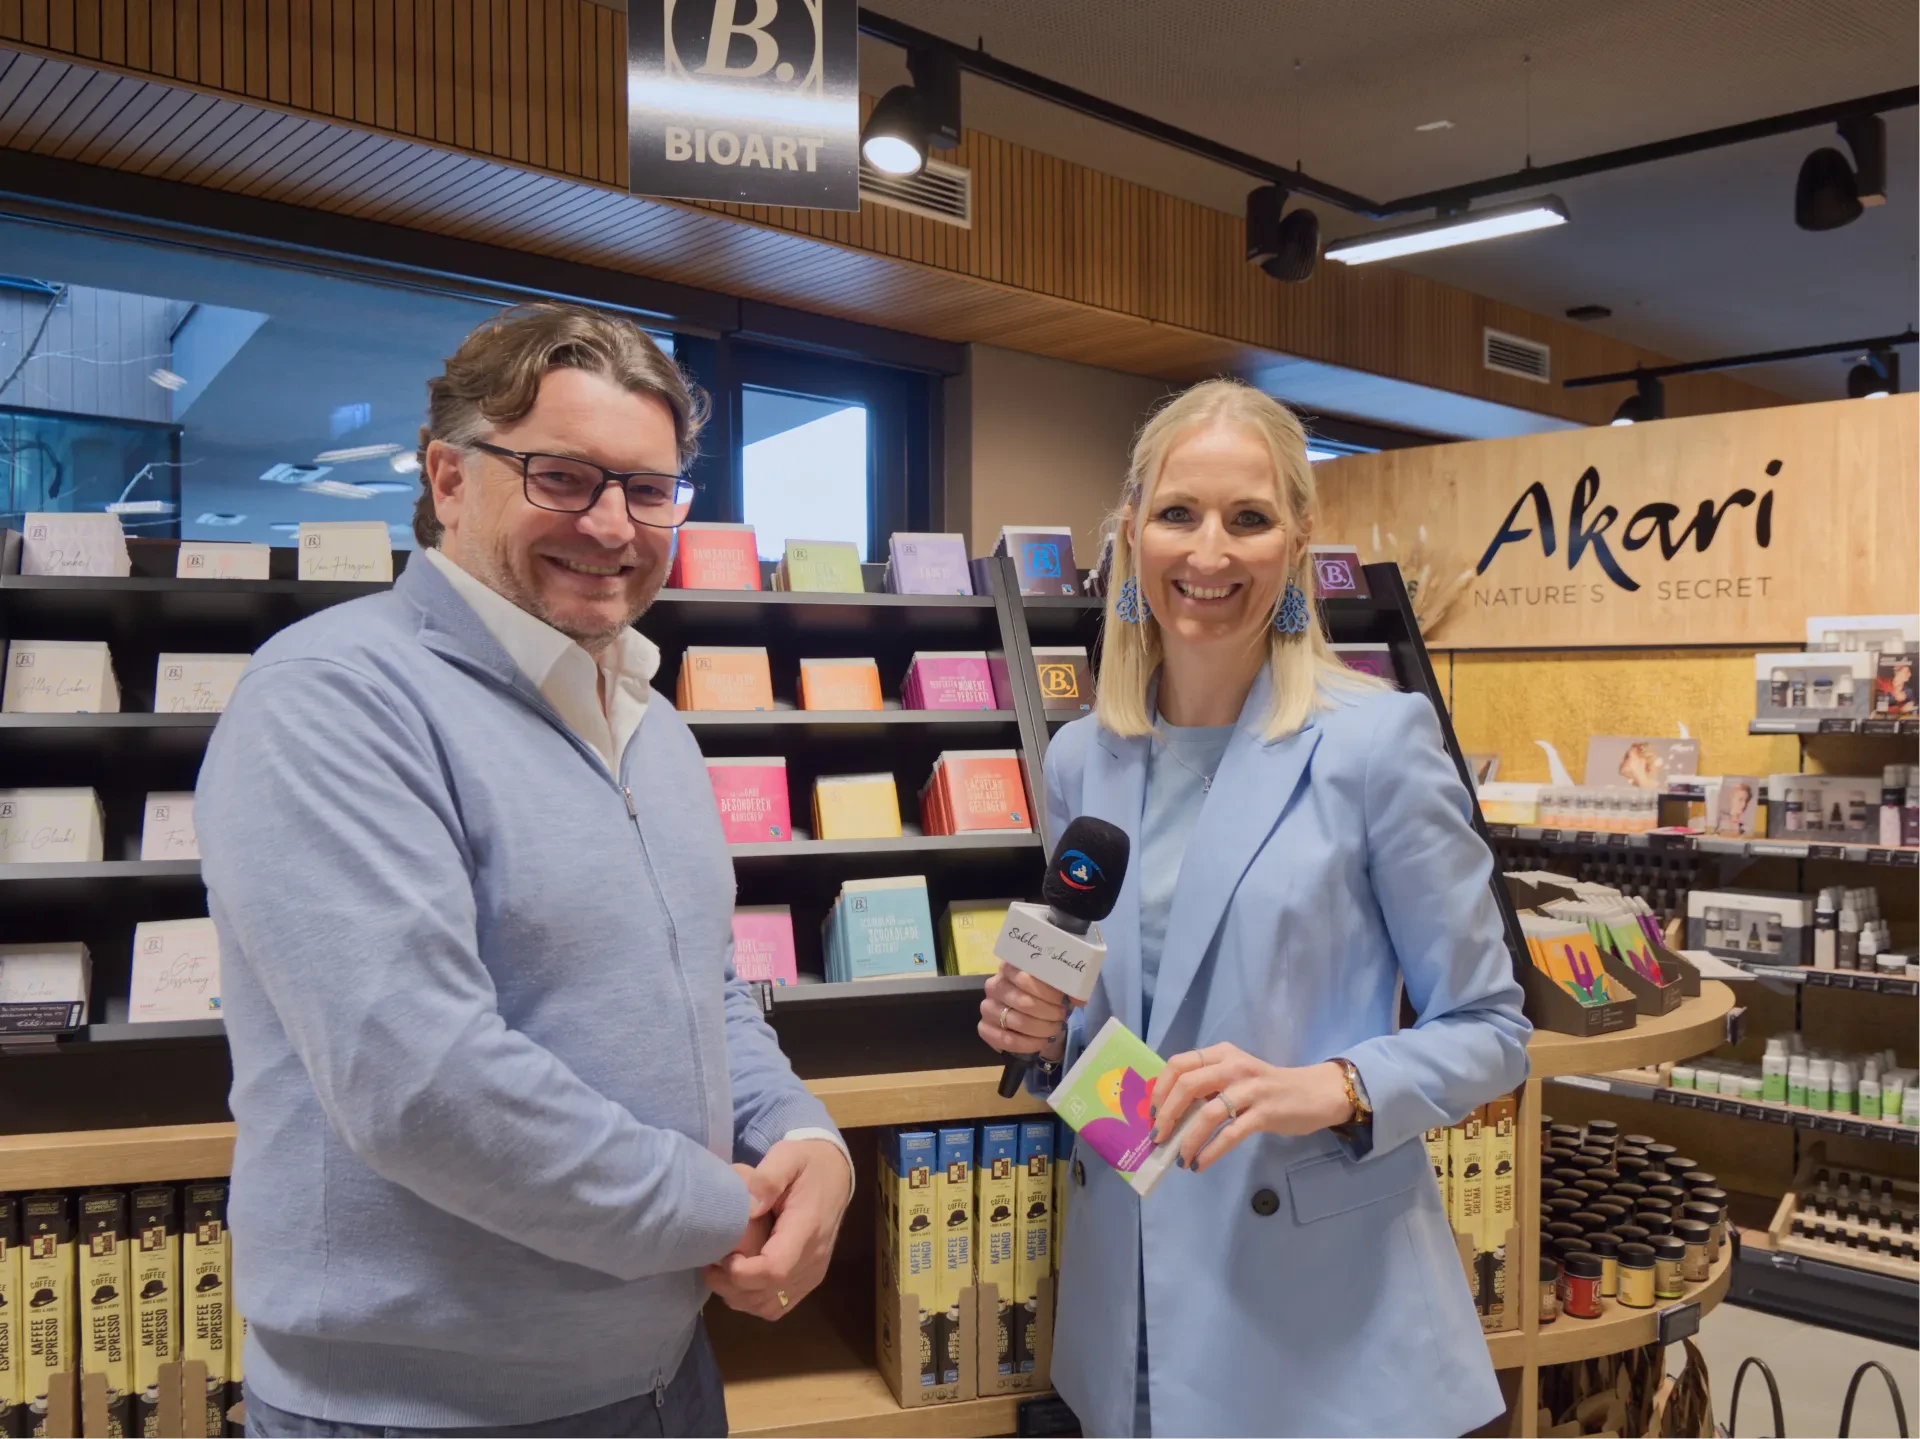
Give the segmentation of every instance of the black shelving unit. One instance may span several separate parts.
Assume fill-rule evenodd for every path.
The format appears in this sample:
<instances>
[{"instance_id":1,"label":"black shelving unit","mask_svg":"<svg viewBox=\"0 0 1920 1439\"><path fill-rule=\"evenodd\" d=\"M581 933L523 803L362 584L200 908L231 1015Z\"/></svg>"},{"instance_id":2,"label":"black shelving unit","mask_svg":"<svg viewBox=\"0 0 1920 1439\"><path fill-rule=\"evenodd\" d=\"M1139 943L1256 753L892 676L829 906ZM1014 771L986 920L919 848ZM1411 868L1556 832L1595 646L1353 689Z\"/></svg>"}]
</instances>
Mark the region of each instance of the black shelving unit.
<instances>
[{"instance_id":1,"label":"black shelving unit","mask_svg":"<svg viewBox=\"0 0 1920 1439\"><path fill-rule=\"evenodd\" d=\"M891 770L905 817L917 818L917 791L943 749L996 748L1020 752L1036 792L1050 731L1074 715L1047 711L1034 683L1034 645L1099 643L1100 600L1021 598L1009 560L980 566L990 592L968 598L886 595L881 566L866 566L862 594L813 594L663 590L642 625L664 654L656 688L670 695L687 645L755 644L769 649L777 708L768 712L687 714L704 754L785 757L796 831L793 841L733 847L739 903L790 905L801 971L821 973L820 922L845 879L924 873L935 919L952 899L1036 898L1045 856L1039 833L924 836L910 823L901 839L821 842L807 832L812 782L822 774ZM0 716L0 787L74 785L98 789L106 821L103 863L0 867L0 924L21 940L84 940L93 956L92 1025L49 1042L0 1043L0 1062L30 1083L0 1085L0 1128L49 1129L222 1118L228 1075L220 1023L126 1024L133 926L144 920L192 917L206 913L198 863L138 861L143 802L150 791L191 790L217 717L149 714L155 658L161 651L250 652L283 627L327 607L385 587L298 582L291 549L273 552L273 578L257 581L174 579L172 542L130 541L135 573L125 580L0 576L0 639L105 639L111 645L125 710L117 715ZM982 979L943 978L756 989L797 1071L807 1078L992 1063L975 1030ZM819 712L796 707L800 658L873 656L886 696L895 697L916 650L978 649L1005 657L1010 688L1003 708L986 711ZM1466 773L1396 569L1368 567L1374 600L1326 602L1322 609L1336 642L1387 642L1403 688L1430 695L1463 779ZM153 1085L156 1064L195 1082ZM1511 908L1495 887L1514 938Z\"/></svg>"},{"instance_id":2,"label":"black shelving unit","mask_svg":"<svg viewBox=\"0 0 1920 1439\"><path fill-rule=\"evenodd\" d=\"M1741 1246L1735 1258L1727 1302L1910 1348L1920 1345L1920 1286L1910 1280L1800 1255Z\"/></svg>"}]
</instances>

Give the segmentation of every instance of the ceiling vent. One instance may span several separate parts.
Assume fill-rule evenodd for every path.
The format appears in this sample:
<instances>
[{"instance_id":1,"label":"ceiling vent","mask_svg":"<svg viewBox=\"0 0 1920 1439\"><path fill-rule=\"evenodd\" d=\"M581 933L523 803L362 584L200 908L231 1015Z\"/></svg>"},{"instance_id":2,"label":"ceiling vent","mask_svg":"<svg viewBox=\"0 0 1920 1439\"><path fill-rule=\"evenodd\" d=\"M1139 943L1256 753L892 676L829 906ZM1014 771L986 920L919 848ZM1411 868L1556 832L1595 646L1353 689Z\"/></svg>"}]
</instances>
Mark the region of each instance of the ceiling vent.
<instances>
[{"instance_id":1,"label":"ceiling vent","mask_svg":"<svg viewBox=\"0 0 1920 1439\"><path fill-rule=\"evenodd\" d=\"M889 175L873 167L862 157L859 166L860 198L962 228L971 228L972 176L968 169L928 157L920 171L910 176Z\"/></svg>"},{"instance_id":2,"label":"ceiling vent","mask_svg":"<svg viewBox=\"0 0 1920 1439\"><path fill-rule=\"evenodd\" d=\"M1551 351L1550 346L1487 328L1483 330L1483 364L1486 369L1540 383L1549 383L1551 376Z\"/></svg>"}]
</instances>

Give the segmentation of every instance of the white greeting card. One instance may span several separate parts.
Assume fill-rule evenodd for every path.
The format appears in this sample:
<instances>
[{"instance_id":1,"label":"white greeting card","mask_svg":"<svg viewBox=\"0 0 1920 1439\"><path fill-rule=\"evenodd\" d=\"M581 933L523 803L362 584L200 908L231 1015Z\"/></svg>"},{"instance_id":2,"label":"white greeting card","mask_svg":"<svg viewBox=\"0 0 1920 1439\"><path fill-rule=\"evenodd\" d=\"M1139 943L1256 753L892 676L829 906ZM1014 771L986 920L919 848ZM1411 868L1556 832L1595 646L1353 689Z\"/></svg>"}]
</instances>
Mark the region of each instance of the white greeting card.
<instances>
[{"instance_id":1,"label":"white greeting card","mask_svg":"<svg viewBox=\"0 0 1920 1439\"><path fill-rule=\"evenodd\" d=\"M87 1003L90 977L89 949L81 942L0 945L0 1006Z\"/></svg>"},{"instance_id":2,"label":"white greeting card","mask_svg":"<svg viewBox=\"0 0 1920 1439\"><path fill-rule=\"evenodd\" d=\"M302 522L298 534L298 578L303 581L344 582L391 582L393 578L391 536L386 523L375 521L346 521L342 522Z\"/></svg>"},{"instance_id":3,"label":"white greeting card","mask_svg":"<svg viewBox=\"0 0 1920 1439\"><path fill-rule=\"evenodd\" d=\"M129 1002L129 1022L135 1023L219 1018L221 1013L219 948L216 930L210 918L144 922L136 925Z\"/></svg>"},{"instance_id":4,"label":"white greeting card","mask_svg":"<svg viewBox=\"0 0 1920 1439\"><path fill-rule=\"evenodd\" d=\"M72 863L99 862L103 859L103 835L101 811L97 793L91 788L0 789L0 863Z\"/></svg>"},{"instance_id":5,"label":"white greeting card","mask_svg":"<svg viewBox=\"0 0 1920 1439\"><path fill-rule=\"evenodd\" d=\"M77 513L31 512L24 515L20 573L24 575L127 577L131 568L120 518L113 513Z\"/></svg>"},{"instance_id":6,"label":"white greeting card","mask_svg":"<svg viewBox=\"0 0 1920 1439\"><path fill-rule=\"evenodd\" d=\"M106 642L89 640L23 640L13 640L8 648L4 689L0 696L0 710L9 713L118 713L121 701Z\"/></svg>"},{"instance_id":7,"label":"white greeting card","mask_svg":"<svg viewBox=\"0 0 1920 1439\"><path fill-rule=\"evenodd\" d=\"M200 858L194 819L194 792L152 792L147 795L144 810L140 859L144 861L196 860Z\"/></svg>"},{"instance_id":8,"label":"white greeting card","mask_svg":"<svg viewBox=\"0 0 1920 1439\"><path fill-rule=\"evenodd\" d=\"M265 544L230 542L183 541L179 548L176 564L176 577L191 579L237 579L264 580L270 577L271 547Z\"/></svg>"},{"instance_id":9,"label":"white greeting card","mask_svg":"<svg viewBox=\"0 0 1920 1439\"><path fill-rule=\"evenodd\" d=\"M154 711L158 714L219 713L224 710L251 656L246 654L209 654L161 653L157 660Z\"/></svg>"}]
</instances>

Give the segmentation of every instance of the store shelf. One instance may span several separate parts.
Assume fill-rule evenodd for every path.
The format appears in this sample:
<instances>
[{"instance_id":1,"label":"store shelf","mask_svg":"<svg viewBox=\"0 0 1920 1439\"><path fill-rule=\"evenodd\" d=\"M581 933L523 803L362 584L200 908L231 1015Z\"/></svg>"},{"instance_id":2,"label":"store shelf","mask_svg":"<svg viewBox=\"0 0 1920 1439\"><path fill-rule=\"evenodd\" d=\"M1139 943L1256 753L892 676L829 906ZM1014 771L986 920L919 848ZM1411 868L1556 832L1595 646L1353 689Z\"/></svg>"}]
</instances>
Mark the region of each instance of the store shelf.
<instances>
[{"instance_id":1,"label":"store shelf","mask_svg":"<svg viewBox=\"0 0 1920 1439\"><path fill-rule=\"evenodd\" d=\"M1727 1301L1785 1317L1912 1348L1920 1343L1920 1287L1915 1282L1806 1256L1781 1252L1753 1244L1743 1244L1736 1262Z\"/></svg>"},{"instance_id":2,"label":"store shelf","mask_svg":"<svg viewBox=\"0 0 1920 1439\"><path fill-rule=\"evenodd\" d=\"M1839 989L1907 997L1920 996L1920 980L1898 976L1843 970L1822 970L1809 967L1766 965L1730 960L1757 979L1810 987Z\"/></svg>"},{"instance_id":3,"label":"store shelf","mask_svg":"<svg viewBox=\"0 0 1920 1439\"><path fill-rule=\"evenodd\" d=\"M1880 719L1811 718L1799 720L1750 720L1749 731L1750 735L1799 735L1848 734L1909 737L1920 735L1920 719Z\"/></svg>"},{"instance_id":4,"label":"store shelf","mask_svg":"<svg viewBox=\"0 0 1920 1439\"><path fill-rule=\"evenodd\" d=\"M0 1190L79 1187L184 1180L221 1176L230 1173L235 1131L232 1122L0 1136Z\"/></svg>"},{"instance_id":5,"label":"store shelf","mask_svg":"<svg viewBox=\"0 0 1920 1439\"><path fill-rule=\"evenodd\" d=\"M1683 1001L1673 1012L1659 1017L1638 1016L1634 1028L1592 1039L1538 1029L1534 1031L1528 1049L1532 1077L1541 1079L1636 1067L1711 1051L1726 1042L1726 1016L1734 1007L1734 993L1724 982L1703 980L1700 996Z\"/></svg>"},{"instance_id":6,"label":"store shelf","mask_svg":"<svg viewBox=\"0 0 1920 1439\"><path fill-rule=\"evenodd\" d=\"M798 838L790 841L729 845L730 854L738 867L777 865L786 870L814 869L836 881L857 877L876 866L883 871L892 865L936 858L947 866L1023 860L1042 847L1042 839L1034 833L1008 832L946 836L908 833L897 838L854 840L821 840Z\"/></svg>"},{"instance_id":7,"label":"store shelf","mask_svg":"<svg viewBox=\"0 0 1920 1439\"><path fill-rule=\"evenodd\" d=\"M223 1175L230 1171L235 1125L219 1123L0 1136L0 1191L186 1179ZM999 1066L873 1074L807 1081L807 1088L824 1102L835 1124L843 1129L1046 1113L1045 1104L1024 1091L1009 1102L998 1097ZM123 1025L99 1027L124 1030L174 1029L173 1025ZM218 1021L206 1027L219 1034Z\"/></svg>"},{"instance_id":8,"label":"store shelf","mask_svg":"<svg viewBox=\"0 0 1920 1439\"><path fill-rule=\"evenodd\" d=\"M1884 866L1920 868L1920 849L1791 841L1779 839L1740 839L1660 830L1626 833L1489 823L1487 827L1490 838L1542 844L1571 849L1680 851L1745 858L1829 859Z\"/></svg>"},{"instance_id":9,"label":"store shelf","mask_svg":"<svg viewBox=\"0 0 1920 1439\"><path fill-rule=\"evenodd\" d=\"M83 863L12 863L0 865L0 909L38 903L51 899L70 900L90 898L96 894L124 898L130 890L176 889L187 893L201 888L200 861L147 861L130 860Z\"/></svg>"},{"instance_id":10,"label":"store shelf","mask_svg":"<svg viewBox=\"0 0 1920 1439\"><path fill-rule=\"evenodd\" d=\"M203 748L219 717L215 714L158 714L146 712L106 714L0 714L0 742L10 751L39 754L55 751L90 752L104 748L191 752Z\"/></svg>"},{"instance_id":11,"label":"store shelf","mask_svg":"<svg viewBox=\"0 0 1920 1439\"><path fill-rule=\"evenodd\" d=\"M923 976L830 983L805 983L794 985L768 985L764 991L772 1007L782 1010L821 1003L856 1005L863 1002L894 1002L924 998L940 1003L955 995L980 995L985 985L985 976L929 974Z\"/></svg>"},{"instance_id":12,"label":"store shelf","mask_svg":"<svg viewBox=\"0 0 1920 1439\"><path fill-rule=\"evenodd\" d=\"M1537 1364L1561 1363L1641 1347L1657 1341L1661 1314L1689 1305L1698 1305L1703 1317L1727 1297L1735 1260L1729 1243L1705 1281L1689 1287L1681 1299L1658 1303L1651 1309L1626 1308L1613 1300L1602 1300L1602 1316L1587 1321L1562 1315L1555 1323L1542 1329L1531 1341L1529 1359Z\"/></svg>"},{"instance_id":13,"label":"store shelf","mask_svg":"<svg viewBox=\"0 0 1920 1439\"><path fill-rule=\"evenodd\" d=\"M1877 1140L1908 1148L1920 1148L1920 1129L1889 1122L1792 1108L1729 1097L1593 1075L1561 1075L1550 1078L1548 1082L1633 1099L1794 1128L1813 1133Z\"/></svg>"},{"instance_id":14,"label":"store shelf","mask_svg":"<svg viewBox=\"0 0 1920 1439\"><path fill-rule=\"evenodd\" d=\"M805 1314L772 1327L710 1305L706 1319L725 1386L730 1433L735 1438L786 1439L790 1436L963 1436L1017 1433L1017 1410L1035 1394L1009 1395L902 1410L872 1361L872 1336L857 1345L842 1335L830 1317Z\"/></svg>"}]
</instances>

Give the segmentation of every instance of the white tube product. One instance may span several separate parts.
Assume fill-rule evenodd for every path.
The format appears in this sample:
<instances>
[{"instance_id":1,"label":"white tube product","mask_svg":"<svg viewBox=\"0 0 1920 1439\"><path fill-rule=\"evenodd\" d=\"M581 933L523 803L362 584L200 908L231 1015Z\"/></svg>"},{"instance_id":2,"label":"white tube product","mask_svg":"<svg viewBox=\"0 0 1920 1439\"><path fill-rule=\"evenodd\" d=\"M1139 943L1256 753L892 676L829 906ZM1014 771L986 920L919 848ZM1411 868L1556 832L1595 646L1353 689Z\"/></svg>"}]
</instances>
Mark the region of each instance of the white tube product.
<instances>
[{"instance_id":1,"label":"white tube product","mask_svg":"<svg viewBox=\"0 0 1920 1439\"><path fill-rule=\"evenodd\" d=\"M1860 1116L1866 1119L1879 1119L1881 1115L1882 1097L1882 1088L1878 1078L1871 1078L1863 1075L1858 1084L1858 1103Z\"/></svg>"},{"instance_id":2,"label":"white tube product","mask_svg":"<svg viewBox=\"0 0 1920 1439\"><path fill-rule=\"evenodd\" d=\"M1837 938L1837 913L1831 890L1822 890L1818 896L1814 918L1813 967L1821 970L1833 970L1836 966Z\"/></svg>"},{"instance_id":3,"label":"white tube product","mask_svg":"<svg viewBox=\"0 0 1920 1439\"><path fill-rule=\"evenodd\" d=\"M1775 1035L1767 1039L1762 1061L1763 1102L1777 1104L1786 1103L1790 1060L1785 1036Z\"/></svg>"},{"instance_id":4,"label":"white tube product","mask_svg":"<svg viewBox=\"0 0 1920 1439\"><path fill-rule=\"evenodd\" d=\"M1807 1091L1810 1062L1804 1054L1795 1054L1790 1057L1788 1072L1788 1103L1790 1107L1805 1108L1808 1103Z\"/></svg>"},{"instance_id":5,"label":"white tube product","mask_svg":"<svg viewBox=\"0 0 1920 1439\"><path fill-rule=\"evenodd\" d=\"M1806 1087L1807 1107L1817 1112L1830 1111L1832 1102L1832 1060L1821 1057L1813 1057L1808 1060L1808 1067Z\"/></svg>"},{"instance_id":6,"label":"white tube product","mask_svg":"<svg viewBox=\"0 0 1920 1439\"><path fill-rule=\"evenodd\" d=\"M1832 1066L1832 1092L1831 1110L1836 1113L1853 1114L1857 1112L1857 1079L1852 1062L1837 1059Z\"/></svg>"}]
</instances>

